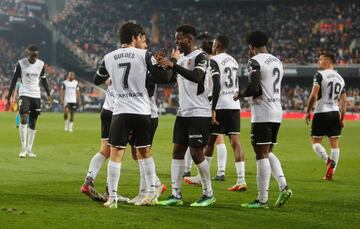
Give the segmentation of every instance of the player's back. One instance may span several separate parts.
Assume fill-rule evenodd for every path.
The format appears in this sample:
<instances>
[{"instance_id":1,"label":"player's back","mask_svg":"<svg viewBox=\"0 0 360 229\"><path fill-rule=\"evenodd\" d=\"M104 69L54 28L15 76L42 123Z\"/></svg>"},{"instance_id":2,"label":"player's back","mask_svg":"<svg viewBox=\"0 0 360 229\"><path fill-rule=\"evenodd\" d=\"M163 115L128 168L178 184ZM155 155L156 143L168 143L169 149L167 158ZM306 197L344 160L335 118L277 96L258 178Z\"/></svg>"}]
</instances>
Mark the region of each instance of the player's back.
<instances>
[{"instance_id":1,"label":"player's back","mask_svg":"<svg viewBox=\"0 0 360 229\"><path fill-rule=\"evenodd\" d=\"M249 70L251 71L255 67L260 67L260 73L261 95L256 97L252 99L252 104L251 108L252 116L252 122L271 122L280 123L282 119L281 92L281 83L283 76L283 66L281 61L277 58L271 54L267 53L260 53L251 58L250 62L250 66L253 65Z\"/></svg>"},{"instance_id":2,"label":"player's back","mask_svg":"<svg viewBox=\"0 0 360 229\"><path fill-rule=\"evenodd\" d=\"M178 73L177 80L179 91L179 103L178 116L187 117L199 116L206 117L211 117L211 110L210 103L208 99L208 91L207 87L209 86L209 75L205 74L209 63L206 56L206 60L200 59L201 55L207 56L203 51L199 50L195 50L187 55L181 54L177 64L187 69L192 70L198 68L205 72L204 86L205 90L203 91L199 91L199 85L186 79Z\"/></svg>"},{"instance_id":3,"label":"player's back","mask_svg":"<svg viewBox=\"0 0 360 229\"><path fill-rule=\"evenodd\" d=\"M217 65L219 71L220 79L220 92L217 104L215 109L240 109L240 101L234 101L233 98L234 94L238 91L238 79L237 75L238 69L238 64L235 59L231 56L225 53L221 53L214 56L210 59L215 61Z\"/></svg>"},{"instance_id":4,"label":"player's back","mask_svg":"<svg viewBox=\"0 0 360 229\"><path fill-rule=\"evenodd\" d=\"M145 86L147 68L146 65L146 50L139 49L132 47L120 48L108 54L104 58L106 69L110 76L112 93L114 93L114 109L113 113L116 114L126 113L135 114L149 115L150 113L149 97Z\"/></svg>"},{"instance_id":5,"label":"player's back","mask_svg":"<svg viewBox=\"0 0 360 229\"><path fill-rule=\"evenodd\" d=\"M318 101L317 101L314 113L321 113L326 112L339 111L338 101L339 103L340 94L344 91L345 85L344 80L339 73L332 69L325 70L321 70L317 72L315 76L314 83L320 85L320 90L318 96Z\"/></svg>"}]
</instances>

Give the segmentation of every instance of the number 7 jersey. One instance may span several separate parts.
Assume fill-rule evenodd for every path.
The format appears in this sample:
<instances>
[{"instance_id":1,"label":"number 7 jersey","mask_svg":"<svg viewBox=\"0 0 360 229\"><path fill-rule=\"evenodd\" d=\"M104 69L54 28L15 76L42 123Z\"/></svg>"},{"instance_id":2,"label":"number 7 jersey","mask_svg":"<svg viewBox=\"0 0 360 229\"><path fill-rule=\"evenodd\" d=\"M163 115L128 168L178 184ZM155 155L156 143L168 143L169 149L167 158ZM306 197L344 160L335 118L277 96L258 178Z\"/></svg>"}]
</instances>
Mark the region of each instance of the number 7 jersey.
<instances>
[{"instance_id":1,"label":"number 7 jersey","mask_svg":"<svg viewBox=\"0 0 360 229\"><path fill-rule=\"evenodd\" d=\"M315 73L313 85L319 85L320 88L314 113L322 113L326 112L339 111L338 102L341 94L345 92L345 83L343 79L335 70L331 69L321 70Z\"/></svg>"},{"instance_id":2,"label":"number 7 jersey","mask_svg":"<svg viewBox=\"0 0 360 229\"><path fill-rule=\"evenodd\" d=\"M251 58L248 64L248 72L255 71L260 71L260 84L261 90L260 95L255 96L252 98L251 109L252 116L251 121L253 123L268 122L281 123L282 119L281 92L281 83L283 76L283 67L282 63L279 59L272 55L268 53L260 53Z\"/></svg>"}]
</instances>

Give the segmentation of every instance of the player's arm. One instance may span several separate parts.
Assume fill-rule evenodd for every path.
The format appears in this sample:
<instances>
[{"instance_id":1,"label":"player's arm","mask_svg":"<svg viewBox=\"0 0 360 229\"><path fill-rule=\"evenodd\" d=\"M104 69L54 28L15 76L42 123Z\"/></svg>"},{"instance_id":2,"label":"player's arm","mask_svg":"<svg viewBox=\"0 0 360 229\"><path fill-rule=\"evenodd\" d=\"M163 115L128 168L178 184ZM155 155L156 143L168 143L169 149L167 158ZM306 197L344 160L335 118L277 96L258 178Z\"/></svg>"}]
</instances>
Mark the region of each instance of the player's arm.
<instances>
[{"instance_id":1,"label":"player's arm","mask_svg":"<svg viewBox=\"0 0 360 229\"><path fill-rule=\"evenodd\" d=\"M343 129L344 125L344 119L346 112L347 106L347 102L346 98L347 98L345 90L343 89L342 93L341 91L340 100L340 114L341 126Z\"/></svg>"},{"instance_id":2,"label":"player's arm","mask_svg":"<svg viewBox=\"0 0 360 229\"><path fill-rule=\"evenodd\" d=\"M248 73L249 71L248 80L248 85L244 91L240 92L240 87L239 90L239 94L237 99L240 97L248 97L252 96L253 97L257 97L261 95L262 94L260 81L261 77L261 75L260 64L255 60L251 59L248 64Z\"/></svg>"},{"instance_id":3,"label":"player's arm","mask_svg":"<svg viewBox=\"0 0 360 229\"><path fill-rule=\"evenodd\" d=\"M145 55L145 58L147 69L150 73L147 76L150 80L157 84L166 84L170 83L174 81L175 75L173 69L169 68L164 68L161 66L157 64L157 61L155 57L148 51L147 51Z\"/></svg>"},{"instance_id":4,"label":"player's arm","mask_svg":"<svg viewBox=\"0 0 360 229\"><path fill-rule=\"evenodd\" d=\"M65 85L63 81L61 88L60 95L61 100L61 104L64 104L65 90Z\"/></svg>"},{"instance_id":5,"label":"player's arm","mask_svg":"<svg viewBox=\"0 0 360 229\"><path fill-rule=\"evenodd\" d=\"M43 65L43 68L40 74L41 82L43 86L48 97L48 103L51 107L52 99L52 98L50 94L50 91L46 77L45 65L44 67Z\"/></svg>"},{"instance_id":6,"label":"player's arm","mask_svg":"<svg viewBox=\"0 0 360 229\"><path fill-rule=\"evenodd\" d=\"M309 124L310 120L310 115L311 111L314 106L315 102L316 102L317 98L319 92L322 79L322 75L318 72L316 73L315 73L314 77L312 90L308 99L307 107L306 110L306 114L305 118L306 124Z\"/></svg>"},{"instance_id":7,"label":"player's arm","mask_svg":"<svg viewBox=\"0 0 360 229\"><path fill-rule=\"evenodd\" d=\"M217 120L216 119L216 111L215 111L219 96L220 92L220 73L218 65L215 60L210 60L211 75L213 83L212 98L212 124L218 124Z\"/></svg>"},{"instance_id":8,"label":"player's arm","mask_svg":"<svg viewBox=\"0 0 360 229\"><path fill-rule=\"evenodd\" d=\"M6 110L8 110L10 106L10 100L15 87L17 82L20 77L21 79L21 67L19 63L17 63L15 68L12 80L10 85L9 92L7 98Z\"/></svg>"},{"instance_id":9,"label":"player's arm","mask_svg":"<svg viewBox=\"0 0 360 229\"><path fill-rule=\"evenodd\" d=\"M102 61L95 75L93 80L95 85L97 85L104 84L106 80L110 77L105 65L105 60L102 60Z\"/></svg>"},{"instance_id":10,"label":"player's arm","mask_svg":"<svg viewBox=\"0 0 360 229\"><path fill-rule=\"evenodd\" d=\"M76 93L78 104L81 105L80 90L80 88L78 84L76 88Z\"/></svg>"}]
</instances>

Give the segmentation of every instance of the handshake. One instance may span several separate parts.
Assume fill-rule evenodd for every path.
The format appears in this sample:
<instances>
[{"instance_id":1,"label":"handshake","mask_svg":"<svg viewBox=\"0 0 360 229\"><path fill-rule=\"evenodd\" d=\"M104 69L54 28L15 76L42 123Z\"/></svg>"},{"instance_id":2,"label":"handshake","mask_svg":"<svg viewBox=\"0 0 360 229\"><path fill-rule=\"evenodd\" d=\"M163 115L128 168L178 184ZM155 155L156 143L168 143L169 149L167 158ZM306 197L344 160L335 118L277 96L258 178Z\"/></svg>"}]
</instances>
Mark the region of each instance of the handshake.
<instances>
[{"instance_id":1,"label":"handshake","mask_svg":"<svg viewBox=\"0 0 360 229\"><path fill-rule=\"evenodd\" d=\"M160 65L163 67L168 67L173 68L175 59L177 61L180 57L180 51L176 49L173 49L171 54L171 58L170 59L166 58L166 56L165 49L161 49L155 53L154 56L155 59L158 65Z\"/></svg>"}]
</instances>

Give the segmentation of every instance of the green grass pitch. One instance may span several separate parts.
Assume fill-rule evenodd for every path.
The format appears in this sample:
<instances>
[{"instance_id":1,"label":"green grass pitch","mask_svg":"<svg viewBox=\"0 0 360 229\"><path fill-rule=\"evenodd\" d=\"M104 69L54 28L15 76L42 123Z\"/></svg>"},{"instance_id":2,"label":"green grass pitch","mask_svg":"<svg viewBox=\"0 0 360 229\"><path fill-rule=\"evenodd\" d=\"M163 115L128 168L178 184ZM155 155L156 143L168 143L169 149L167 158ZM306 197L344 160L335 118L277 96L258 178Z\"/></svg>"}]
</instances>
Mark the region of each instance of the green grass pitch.
<instances>
[{"instance_id":1,"label":"green grass pitch","mask_svg":"<svg viewBox=\"0 0 360 229\"><path fill-rule=\"evenodd\" d=\"M333 182L326 182L321 179L325 172L326 168L312 150L309 137L309 128L303 120L285 120L281 127L278 139L279 143L274 151L281 161L289 184L295 193L285 208L278 209L273 206L278 194L278 187L273 177L270 184L269 201L272 207L266 210L241 209L239 204L254 200L257 194L256 183L256 166L254 156L250 143L250 119L243 119L241 139L246 152L246 179L249 189L243 193L234 193L225 189L234 184L236 177L232 153L227 140L228 158L226 182L212 182L217 200L214 206L206 208L190 208L189 204L197 200L201 194L201 188L193 187L183 184L184 207L140 207L129 205L119 205L118 209L104 209L101 204L92 201L80 193L80 188L87 170L90 159L99 149L100 123L99 114L76 114L75 133L64 132L62 114L58 113L43 113L38 120L38 130L33 150L38 154L38 158L18 159L20 148L18 129L15 128L15 113L0 113L0 228L214 228L261 228L358 228L360 221L360 146L360 121L347 121L341 140L340 164ZM174 116L161 116L159 122L159 126L154 140L153 152L159 177L170 189L170 166L172 150L172 133ZM125 196L133 197L138 192L138 169L128 151L122 166L119 193ZM103 191L105 182L107 163L104 163L96 182L97 189ZM211 168L212 176L216 171L216 152ZM159 199L168 198L168 191ZM327 141L325 147L329 149Z\"/></svg>"}]
</instances>

